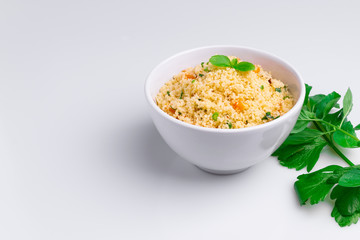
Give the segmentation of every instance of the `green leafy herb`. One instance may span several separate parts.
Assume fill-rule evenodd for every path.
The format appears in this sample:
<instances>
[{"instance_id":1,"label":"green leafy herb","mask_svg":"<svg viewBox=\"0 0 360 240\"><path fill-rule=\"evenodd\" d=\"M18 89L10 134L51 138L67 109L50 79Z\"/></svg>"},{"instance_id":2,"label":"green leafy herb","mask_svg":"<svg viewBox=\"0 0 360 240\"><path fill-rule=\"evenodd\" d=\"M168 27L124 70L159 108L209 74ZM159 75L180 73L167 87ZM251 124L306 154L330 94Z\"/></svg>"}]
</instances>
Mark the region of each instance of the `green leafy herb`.
<instances>
[{"instance_id":1,"label":"green leafy herb","mask_svg":"<svg viewBox=\"0 0 360 240\"><path fill-rule=\"evenodd\" d=\"M316 204L324 200L336 183L336 177L339 178L334 172L339 169L343 169L340 166L333 165L326 167L315 172L309 174L305 174L298 176L298 180L295 182L294 186L299 198L300 204L303 205L308 201L309 201L311 205ZM334 179L335 181L330 181Z\"/></svg>"},{"instance_id":2,"label":"green leafy herb","mask_svg":"<svg viewBox=\"0 0 360 240\"><path fill-rule=\"evenodd\" d=\"M264 90L264 85L261 85L260 88L262 90Z\"/></svg>"},{"instance_id":3,"label":"green leafy herb","mask_svg":"<svg viewBox=\"0 0 360 240\"><path fill-rule=\"evenodd\" d=\"M308 201L312 205L324 200L329 194L331 199L335 200L334 208L330 216L334 217L340 226L348 226L357 222L360 217L360 166L358 165L344 168L336 165L332 165L311 173L300 175L297 182L295 182L295 189L298 195L301 205L303 205Z\"/></svg>"},{"instance_id":4,"label":"green leafy herb","mask_svg":"<svg viewBox=\"0 0 360 240\"><path fill-rule=\"evenodd\" d=\"M284 96L283 99L284 100L291 97L287 96Z\"/></svg>"},{"instance_id":5,"label":"green leafy herb","mask_svg":"<svg viewBox=\"0 0 360 240\"><path fill-rule=\"evenodd\" d=\"M309 173L318 161L321 153L325 146L332 148L337 155L349 165L349 167L343 167L332 165L311 173L300 175L295 183L295 189L302 205L308 201L312 205L324 200L329 194L331 199L336 200L331 215L340 226L348 226L357 222L360 217L360 165L355 165L340 151L339 147L350 148L355 148L360 147L360 141L356 135L355 130L360 129L360 125L354 127L347 118L353 107L352 96L350 89L347 90L343 100L343 108L336 111L333 110L340 107L338 102L341 97L338 93L334 92L327 95L319 94L309 97L312 87L306 84L306 93L305 100L298 119L291 133L281 146L272 155L277 156L281 165L298 170L306 168Z\"/></svg>"},{"instance_id":6,"label":"green leafy herb","mask_svg":"<svg viewBox=\"0 0 360 240\"><path fill-rule=\"evenodd\" d=\"M354 130L360 130L360 124L358 124L355 128L354 126Z\"/></svg>"},{"instance_id":7,"label":"green leafy herb","mask_svg":"<svg viewBox=\"0 0 360 240\"><path fill-rule=\"evenodd\" d=\"M207 66L206 68L204 68L205 73L206 72L210 72L210 71Z\"/></svg>"},{"instance_id":8,"label":"green leafy herb","mask_svg":"<svg viewBox=\"0 0 360 240\"><path fill-rule=\"evenodd\" d=\"M227 56L223 55L213 55L209 60L210 63L215 66L222 67L230 67L235 69L239 71L244 71L244 72L248 71L255 70L255 66L251 63L243 61L239 62L235 57L233 60L230 60Z\"/></svg>"},{"instance_id":9,"label":"green leafy herb","mask_svg":"<svg viewBox=\"0 0 360 240\"><path fill-rule=\"evenodd\" d=\"M281 165L289 168L293 168L297 170L307 167L308 172L312 170L319 158L320 154L322 150L326 145L326 141L318 137L322 134L320 131L312 133L315 135L306 135L311 131L305 130L297 134L294 134L288 138L286 144L281 145L273 154L273 156L278 156ZM303 136L304 138L304 142L300 141Z\"/></svg>"},{"instance_id":10,"label":"green leafy herb","mask_svg":"<svg viewBox=\"0 0 360 240\"><path fill-rule=\"evenodd\" d=\"M275 88L275 91L281 93L281 88Z\"/></svg>"},{"instance_id":11,"label":"green leafy herb","mask_svg":"<svg viewBox=\"0 0 360 240\"><path fill-rule=\"evenodd\" d=\"M203 77L205 75L203 74L199 74L200 77Z\"/></svg>"},{"instance_id":12,"label":"green leafy herb","mask_svg":"<svg viewBox=\"0 0 360 240\"><path fill-rule=\"evenodd\" d=\"M201 62L201 67L204 68L204 62Z\"/></svg>"},{"instance_id":13,"label":"green leafy herb","mask_svg":"<svg viewBox=\"0 0 360 240\"><path fill-rule=\"evenodd\" d=\"M183 97L184 91L182 89L179 99L183 99Z\"/></svg>"},{"instance_id":14,"label":"green leafy herb","mask_svg":"<svg viewBox=\"0 0 360 240\"><path fill-rule=\"evenodd\" d=\"M237 65L232 66L233 68L239 71L243 71L243 72L255 70L255 66L252 63L243 61L236 64Z\"/></svg>"},{"instance_id":15,"label":"green leafy herb","mask_svg":"<svg viewBox=\"0 0 360 240\"><path fill-rule=\"evenodd\" d=\"M264 120L274 119L274 117L270 115L272 114L270 112L266 112L265 116L261 119Z\"/></svg>"},{"instance_id":16,"label":"green leafy herb","mask_svg":"<svg viewBox=\"0 0 360 240\"><path fill-rule=\"evenodd\" d=\"M195 81L195 79L190 82L192 83L196 82Z\"/></svg>"},{"instance_id":17,"label":"green leafy herb","mask_svg":"<svg viewBox=\"0 0 360 240\"><path fill-rule=\"evenodd\" d=\"M213 112L212 119L215 121L217 121L217 119L219 115L218 111L217 113L216 111L214 114Z\"/></svg>"},{"instance_id":18,"label":"green leafy herb","mask_svg":"<svg viewBox=\"0 0 360 240\"><path fill-rule=\"evenodd\" d=\"M170 96L170 91L167 91L167 95Z\"/></svg>"},{"instance_id":19,"label":"green leafy herb","mask_svg":"<svg viewBox=\"0 0 360 240\"><path fill-rule=\"evenodd\" d=\"M224 67L231 67L232 65L232 63L228 57L223 55L215 55L213 56L209 59L209 61L210 63L215 66Z\"/></svg>"},{"instance_id":20,"label":"green leafy herb","mask_svg":"<svg viewBox=\"0 0 360 240\"><path fill-rule=\"evenodd\" d=\"M234 128L233 127L232 123L228 121L227 124L229 128L230 129Z\"/></svg>"}]
</instances>

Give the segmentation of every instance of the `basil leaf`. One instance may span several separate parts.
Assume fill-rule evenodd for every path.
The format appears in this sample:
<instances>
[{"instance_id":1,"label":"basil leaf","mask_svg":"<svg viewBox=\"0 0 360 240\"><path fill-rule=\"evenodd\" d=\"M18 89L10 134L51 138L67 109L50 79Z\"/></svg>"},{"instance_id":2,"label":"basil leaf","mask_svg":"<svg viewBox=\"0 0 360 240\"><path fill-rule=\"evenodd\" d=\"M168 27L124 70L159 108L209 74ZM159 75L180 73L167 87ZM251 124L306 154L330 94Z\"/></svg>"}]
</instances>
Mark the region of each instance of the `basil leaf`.
<instances>
[{"instance_id":1,"label":"basil leaf","mask_svg":"<svg viewBox=\"0 0 360 240\"><path fill-rule=\"evenodd\" d=\"M358 124L358 125L354 127L354 130L360 130L360 124Z\"/></svg>"},{"instance_id":2,"label":"basil leaf","mask_svg":"<svg viewBox=\"0 0 360 240\"><path fill-rule=\"evenodd\" d=\"M345 187L360 187L360 169L358 169L354 168L356 169L351 169L343 174L339 180L339 185Z\"/></svg>"},{"instance_id":3,"label":"basil leaf","mask_svg":"<svg viewBox=\"0 0 360 240\"><path fill-rule=\"evenodd\" d=\"M213 56L209 59L209 61L210 63L215 66L224 67L231 67L231 62L229 58L227 56L223 55L215 55Z\"/></svg>"},{"instance_id":4,"label":"basil leaf","mask_svg":"<svg viewBox=\"0 0 360 240\"><path fill-rule=\"evenodd\" d=\"M237 58L235 58L231 60L231 65L232 67L236 65L238 62Z\"/></svg>"},{"instance_id":5,"label":"basil leaf","mask_svg":"<svg viewBox=\"0 0 360 240\"><path fill-rule=\"evenodd\" d=\"M235 69L241 71L245 71L243 72L248 71L255 70L255 66L252 63L243 61L241 62L240 62L234 66L232 67Z\"/></svg>"}]
</instances>

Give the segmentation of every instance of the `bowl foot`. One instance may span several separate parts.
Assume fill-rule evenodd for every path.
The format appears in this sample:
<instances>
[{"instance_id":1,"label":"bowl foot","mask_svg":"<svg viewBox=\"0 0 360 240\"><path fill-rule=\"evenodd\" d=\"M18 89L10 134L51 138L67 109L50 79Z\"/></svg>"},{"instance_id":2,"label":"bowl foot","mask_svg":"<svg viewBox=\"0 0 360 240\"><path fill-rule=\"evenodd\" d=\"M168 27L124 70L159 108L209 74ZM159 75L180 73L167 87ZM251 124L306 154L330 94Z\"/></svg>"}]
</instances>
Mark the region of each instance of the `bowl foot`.
<instances>
[{"instance_id":1,"label":"bowl foot","mask_svg":"<svg viewBox=\"0 0 360 240\"><path fill-rule=\"evenodd\" d=\"M239 173L244 171L248 169L249 167L241 169L233 170L215 170L202 167L195 165L195 166L204 171L212 174L221 175L229 175Z\"/></svg>"}]
</instances>

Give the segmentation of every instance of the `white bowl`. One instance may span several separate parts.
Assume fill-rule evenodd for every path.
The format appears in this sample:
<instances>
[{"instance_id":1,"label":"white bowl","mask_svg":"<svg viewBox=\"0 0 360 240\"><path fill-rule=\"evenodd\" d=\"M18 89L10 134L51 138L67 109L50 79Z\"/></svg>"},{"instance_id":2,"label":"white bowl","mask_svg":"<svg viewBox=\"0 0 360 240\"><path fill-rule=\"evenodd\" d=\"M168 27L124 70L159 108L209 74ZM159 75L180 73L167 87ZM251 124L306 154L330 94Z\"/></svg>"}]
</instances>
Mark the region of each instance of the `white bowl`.
<instances>
[{"instance_id":1,"label":"white bowl","mask_svg":"<svg viewBox=\"0 0 360 240\"><path fill-rule=\"evenodd\" d=\"M305 88L303 80L294 68L285 61L269 53L252 48L237 46L209 46L188 50L175 55L167 59L154 68L148 77L145 84L145 94L149 107L151 116L156 127L165 141L175 152L188 161L202 169L209 172L219 174L230 174L239 172L253 165L266 159L280 146L290 133L299 115L305 95ZM240 129L220 129L208 128L192 125L173 118L160 109L156 104L154 100L160 88L176 74L189 67L195 66L201 62L207 62L210 57L217 54L236 56L246 61L261 65L264 69L271 72L273 77L282 81L289 86L289 89L297 102L291 110L279 118L270 122L256 126Z\"/></svg>"}]
</instances>

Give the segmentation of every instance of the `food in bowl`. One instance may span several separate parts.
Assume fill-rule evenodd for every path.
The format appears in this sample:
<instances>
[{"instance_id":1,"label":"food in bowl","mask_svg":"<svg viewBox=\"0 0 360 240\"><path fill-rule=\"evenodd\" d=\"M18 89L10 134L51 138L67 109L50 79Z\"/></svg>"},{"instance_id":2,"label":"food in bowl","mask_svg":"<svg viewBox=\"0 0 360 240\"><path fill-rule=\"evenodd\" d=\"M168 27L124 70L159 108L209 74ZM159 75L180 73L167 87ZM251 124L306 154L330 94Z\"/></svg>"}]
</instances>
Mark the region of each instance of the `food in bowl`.
<instances>
[{"instance_id":1,"label":"food in bowl","mask_svg":"<svg viewBox=\"0 0 360 240\"><path fill-rule=\"evenodd\" d=\"M271 73L265 70L259 65L255 65L248 62L242 61L238 58L233 56L216 55L210 58L209 62L202 62L194 67L190 67L184 70L173 77L161 87L155 99L157 104L164 112L173 117L184 122L195 125L209 128L232 129L244 128L259 125L274 120L288 112L294 105L294 99L287 86L281 81L272 77Z\"/></svg>"}]
</instances>

